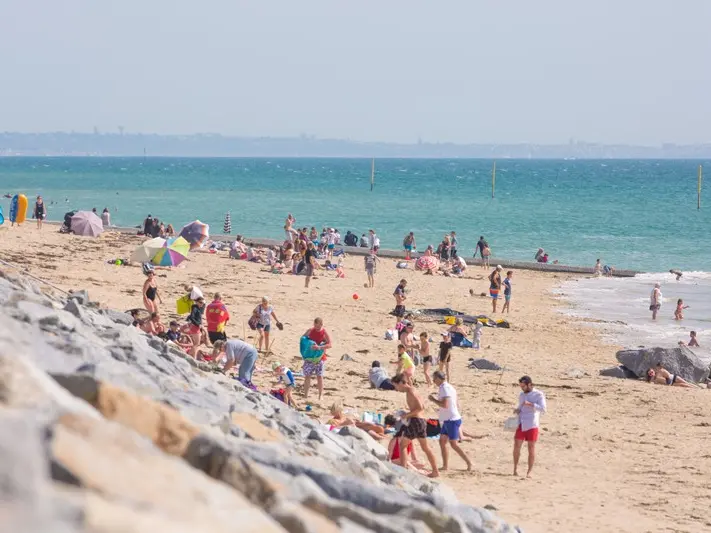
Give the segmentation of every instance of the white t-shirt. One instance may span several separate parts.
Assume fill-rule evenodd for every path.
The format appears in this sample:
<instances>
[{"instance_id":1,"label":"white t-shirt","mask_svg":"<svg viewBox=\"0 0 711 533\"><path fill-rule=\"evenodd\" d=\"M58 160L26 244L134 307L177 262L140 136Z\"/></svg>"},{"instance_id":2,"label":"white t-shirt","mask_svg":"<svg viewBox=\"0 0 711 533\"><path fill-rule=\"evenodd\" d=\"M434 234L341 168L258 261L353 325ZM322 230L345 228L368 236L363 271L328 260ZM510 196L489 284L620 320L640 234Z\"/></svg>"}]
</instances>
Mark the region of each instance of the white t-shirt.
<instances>
[{"instance_id":1,"label":"white t-shirt","mask_svg":"<svg viewBox=\"0 0 711 533\"><path fill-rule=\"evenodd\" d=\"M371 247L379 247L380 245L380 241L379 237L375 234L374 233L371 237Z\"/></svg>"},{"instance_id":2,"label":"white t-shirt","mask_svg":"<svg viewBox=\"0 0 711 533\"><path fill-rule=\"evenodd\" d=\"M662 299L662 294L661 289L655 287L652 291L650 297L650 305L660 305L661 307Z\"/></svg>"},{"instance_id":3,"label":"white t-shirt","mask_svg":"<svg viewBox=\"0 0 711 533\"><path fill-rule=\"evenodd\" d=\"M326 237L326 240L329 245L335 245L336 241L336 235L333 233L328 233Z\"/></svg>"},{"instance_id":4,"label":"white t-shirt","mask_svg":"<svg viewBox=\"0 0 711 533\"><path fill-rule=\"evenodd\" d=\"M453 421L461 419L461 416L458 409L457 400L457 393L453 386L449 383L445 381L439 388L438 398L440 401L446 398L449 398L449 407L447 408L440 407L439 412L439 420L440 424L450 420Z\"/></svg>"}]
</instances>

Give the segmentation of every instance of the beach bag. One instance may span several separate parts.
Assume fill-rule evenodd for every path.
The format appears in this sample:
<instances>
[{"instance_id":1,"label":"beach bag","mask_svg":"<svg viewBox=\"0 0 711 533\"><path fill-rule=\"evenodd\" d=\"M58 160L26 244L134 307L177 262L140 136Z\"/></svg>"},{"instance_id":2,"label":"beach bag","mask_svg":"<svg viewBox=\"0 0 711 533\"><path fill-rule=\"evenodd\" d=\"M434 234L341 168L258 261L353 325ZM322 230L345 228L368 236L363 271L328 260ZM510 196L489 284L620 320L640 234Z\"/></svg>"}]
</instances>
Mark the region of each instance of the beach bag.
<instances>
[{"instance_id":1,"label":"beach bag","mask_svg":"<svg viewBox=\"0 0 711 533\"><path fill-rule=\"evenodd\" d=\"M282 387L282 389L273 389L270 391L270 395L279 400L283 402L285 402L285 391Z\"/></svg>"},{"instance_id":2,"label":"beach bag","mask_svg":"<svg viewBox=\"0 0 711 533\"><path fill-rule=\"evenodd\" d=\"M504 430L507 431L512 432L516 431L519 425L519 418L517 417L508 417L504 422Z\"/></svg>"},{"instance_id":3,"label":"beach bag","mask_svg":"<svg viewBox=\"0 0 711 533\"><path fill-rule=\"evenodd\" d=\"M401 269L407 269L409 266L407 262L401 261L396 264L396 268Z\"/></svg>"},{"instance_id":4,"label":"beach bag","mask_svg":"<svg viewBox=\"0 0 711 533\"><path fill-rule=\"evenodd\" d=\"M249 326L251 330L256 330L258 325L259 317L256 308L252 315L248 321L248 326Z\"/></svg>"},{"instance_id":5,"label":"beach bag","mask_svg":"<svg viewBox=\"0 0 711 533\"><path fill-rule=\"evenodd\" d=\"M192 305L192 301L188 295L185 295L180 298L176 300L176 311L178 315L182 315L189 314L191 310Z\"/></svg>"},{"instance_id":6,"label":"beach bag","mask_svg":"<svg viewBox=\"0 0 711 533\"><path fill-rule=\"evenodd\" d=\"M300 340L300 351L301 355L304 360L316 363L320 361L323 356L324 350L318 348L315 342L304 335Z\"/></svg>"}]
</instances>

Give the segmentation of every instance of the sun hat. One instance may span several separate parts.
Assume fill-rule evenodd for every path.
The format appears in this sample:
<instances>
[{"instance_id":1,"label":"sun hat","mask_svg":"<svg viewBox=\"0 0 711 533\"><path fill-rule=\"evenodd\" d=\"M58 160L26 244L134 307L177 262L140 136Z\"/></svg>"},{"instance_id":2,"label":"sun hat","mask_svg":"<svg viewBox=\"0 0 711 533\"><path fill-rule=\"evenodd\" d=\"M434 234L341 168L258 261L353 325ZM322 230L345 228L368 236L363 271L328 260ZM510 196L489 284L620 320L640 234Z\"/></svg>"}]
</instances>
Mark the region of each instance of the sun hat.
<instances>
[{"instance_id":1,"label":"sun hat","mask_svg":"<svg viewBox=\"0 0 711 533\"><path fill-rule=\"evenodd\" d=\"M277 362L273 362L272 365L272 369L273 371L278 369L278 368L282 366L281 363Z\"/></svg>"}]
</instances>

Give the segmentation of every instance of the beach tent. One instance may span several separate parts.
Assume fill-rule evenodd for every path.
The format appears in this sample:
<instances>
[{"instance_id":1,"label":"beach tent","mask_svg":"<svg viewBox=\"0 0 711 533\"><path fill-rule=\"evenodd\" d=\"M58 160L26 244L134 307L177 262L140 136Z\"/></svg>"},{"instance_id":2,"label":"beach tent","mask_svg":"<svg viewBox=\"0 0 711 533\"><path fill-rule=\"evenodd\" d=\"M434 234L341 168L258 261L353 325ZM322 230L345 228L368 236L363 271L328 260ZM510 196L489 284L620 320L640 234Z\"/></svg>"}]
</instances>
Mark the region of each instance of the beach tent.
<instances>
[{"instance_id":1,"label":"beach tent","mask_svg":"<svg viewBox=\"0 0 711 533\"><path fill-rule=\"evenodd\" d=\"M97 215L90 211L80 211L71 217L71 231L77 235L96 237L103 232L103 224L101 219Z\"/></svg>"}]
</instances>

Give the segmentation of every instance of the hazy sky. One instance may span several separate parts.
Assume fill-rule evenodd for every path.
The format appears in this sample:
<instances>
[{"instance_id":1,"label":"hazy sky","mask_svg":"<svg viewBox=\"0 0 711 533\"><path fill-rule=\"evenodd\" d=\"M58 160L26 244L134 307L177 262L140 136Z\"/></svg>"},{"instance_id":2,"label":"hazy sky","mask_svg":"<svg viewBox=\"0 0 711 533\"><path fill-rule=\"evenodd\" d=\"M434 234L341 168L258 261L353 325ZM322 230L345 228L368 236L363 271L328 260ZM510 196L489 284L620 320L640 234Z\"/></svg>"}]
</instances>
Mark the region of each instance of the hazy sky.
<instances>
[{"instance_id":1,"label":"hazy sky","mask_svg":"<svg viewBox=\"0 0 711 533\"><path fill-rule=\"evenodd\" d=\"M303 133L324 137L390 141L515 142L567 142L571 138L612 143L711 142L711 0L444 0L0 0L0 131L100 130L171 133L211 132L251 136L294 136Z\"/></svg>"}]
</instances>

